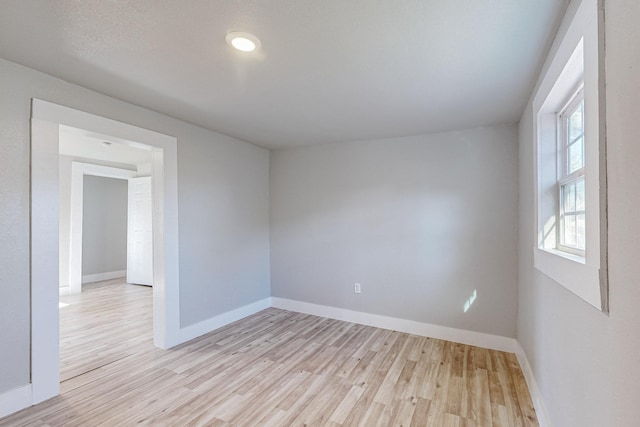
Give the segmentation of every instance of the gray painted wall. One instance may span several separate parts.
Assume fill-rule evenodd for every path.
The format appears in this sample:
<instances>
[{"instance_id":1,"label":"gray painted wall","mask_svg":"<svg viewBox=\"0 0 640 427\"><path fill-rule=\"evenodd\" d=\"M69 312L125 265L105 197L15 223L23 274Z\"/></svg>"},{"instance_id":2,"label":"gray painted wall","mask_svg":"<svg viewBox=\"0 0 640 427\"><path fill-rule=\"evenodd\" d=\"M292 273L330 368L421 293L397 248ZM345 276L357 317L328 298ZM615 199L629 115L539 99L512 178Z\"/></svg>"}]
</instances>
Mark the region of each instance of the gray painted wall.
<instances>
[{"instance_id":1,"label":"gray painted wall","mask_svg":"<svg viewBox=\"0 0 640 427\"><path fill-rule=\"evenodd\" d=\"M219 141L199 137L189 150L178 150L178 170L189 177L179 182L180 224L180 281L190 285L181 292L180 306L181 324L186 326L211 317L208 313L221 313L270 296L269 237L269 152L246 143L242 144L231 138L223 138ZM212 134L207 131L201 130L202 134Z\"/></svg>"},{"instance_id":2,"label":"gray painted wall","mask_svg":"<svg viewBox=\"0 0 640 427\"><path fill-rule=\"evenodd\" d=\"M271 152L271 280L272 296L511 337L515 337L517 262L517 126L505 126L403 138L335 144ZM478 297L466 314L462 308L475 289ZM362 283L362 294L354 294L354 282Z\"/></svg>"},{"instance_id":3,"label":"gray painted wall","mask_svg":"<svg viewBox=\"0 0 640 427\"><path fill-rule=\"evenodd\" d=\"M83 223L82 246L82 276L101 273L126 270L127 256L127 222L128 184L127 180L85 175L83 189Z\"/></svg>"},{"instance_id":4,"label":"gray painted wall","mask_svg":"<svg viewBox=\"0 0 640 427\"><path fill-rule=\"evenodd\" d=\"M640 51L637 47L640 42L640 3L635 0L606 0L606 34L608 175L610 315L603 314L536 270L533 263L534 234L533 129L531 104L524 114L520 126L520 249L518 339L524 348L531 364L552 424L556 426L637 426L640 415L640 265L638 258L640 243L639 211L640 207L640 148L638 127L640 83Z\"/></svg>"},{"instance_id":5,"label":"gray painted wall","mask_svg":"<svg viewBox=\"0 0 640 427\"><path fill-rule=\"evenodd\" d=\"M29 163L31 98L35 97L177 137L178 143L179 254L181 323L183 327L269 296L269 152L253 145L112 98L0 59L0 202L0 299L3 305L0 316L0 393L29 383L30 308L29 303Z\"/></svg>"}]
</instances>

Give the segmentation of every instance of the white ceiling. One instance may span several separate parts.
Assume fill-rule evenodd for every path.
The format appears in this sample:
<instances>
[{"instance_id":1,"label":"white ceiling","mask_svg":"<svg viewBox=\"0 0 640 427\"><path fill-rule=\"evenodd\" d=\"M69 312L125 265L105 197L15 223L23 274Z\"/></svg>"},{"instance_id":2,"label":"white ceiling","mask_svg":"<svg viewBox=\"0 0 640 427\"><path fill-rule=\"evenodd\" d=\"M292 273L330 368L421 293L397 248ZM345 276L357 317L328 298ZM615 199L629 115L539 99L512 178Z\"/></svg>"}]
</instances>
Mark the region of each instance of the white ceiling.
<instances>
[{"instance_id":1,"label":"white ceiling","mask_svg":"<svg viewBox=\"0 0 640 427\"><path fill-rule=\"evenodd\" d=\"M567 0L234 0L110 1L98 0L3 0L0 4L0 56L106 94L270 148L409 135L494 124L517 123L529 96L541 61ZM251 32L261 39L262 49L254 55L234 51L225 44L224 35L231 30Z\"/></svg>"}]
</instances>

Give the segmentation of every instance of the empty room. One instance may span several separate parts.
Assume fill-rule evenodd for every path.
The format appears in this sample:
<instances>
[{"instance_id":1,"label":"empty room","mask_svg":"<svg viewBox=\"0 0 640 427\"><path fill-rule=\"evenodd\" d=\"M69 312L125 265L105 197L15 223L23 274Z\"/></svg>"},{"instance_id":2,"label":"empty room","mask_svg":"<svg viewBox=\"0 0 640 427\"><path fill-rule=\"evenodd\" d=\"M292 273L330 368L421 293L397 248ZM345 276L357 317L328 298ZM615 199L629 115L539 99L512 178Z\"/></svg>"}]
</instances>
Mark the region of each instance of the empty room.
<instances>
[{"instance_id":1,"label":"empty room","mask_svg":"<svg viewBox=\"0 0 640 427\"><path fill-rule=\"evenodd\" d=\"M190 1L2 0L0 14L0 426L517 426L568 427L637 426L640 421L640 228L636 228L640 206L640 131L640 3L636 0L341 0Z\"/></svg>"}]
</instances>

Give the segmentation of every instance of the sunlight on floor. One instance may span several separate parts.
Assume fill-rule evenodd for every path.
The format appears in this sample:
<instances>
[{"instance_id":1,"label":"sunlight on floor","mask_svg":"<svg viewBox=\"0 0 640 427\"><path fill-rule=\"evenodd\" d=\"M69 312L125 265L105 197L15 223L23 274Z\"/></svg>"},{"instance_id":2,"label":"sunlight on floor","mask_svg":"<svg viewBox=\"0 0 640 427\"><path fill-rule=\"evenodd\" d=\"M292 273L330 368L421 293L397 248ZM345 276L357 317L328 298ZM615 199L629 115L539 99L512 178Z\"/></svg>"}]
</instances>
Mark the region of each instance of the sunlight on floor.
<instances>
[{"instance_id":1,"label":"sunlight on floor","mask_svg":"<svg viewBox=\"0 0 640 427\"><path fill-rule=\"evenodd\" d=\"M59 308L61 308L65 307L69 305L68 303L59 302Z\"/></svg>"}]
</instances>

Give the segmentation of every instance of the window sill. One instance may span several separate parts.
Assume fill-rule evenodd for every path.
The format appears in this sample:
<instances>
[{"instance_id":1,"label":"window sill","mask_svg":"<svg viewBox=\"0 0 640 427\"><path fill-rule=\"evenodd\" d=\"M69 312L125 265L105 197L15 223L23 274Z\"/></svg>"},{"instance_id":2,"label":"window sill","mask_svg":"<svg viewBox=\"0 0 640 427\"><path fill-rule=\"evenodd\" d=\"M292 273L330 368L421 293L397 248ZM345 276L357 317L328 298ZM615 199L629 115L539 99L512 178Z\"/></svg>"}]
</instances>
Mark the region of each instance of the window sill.
<instances>
[{"instance_id":1,"label":"window sill","mask_svg":"<svg viewBox=\"0 0 640 427\"><path fill-rule=\"evenodd\" d=\"M568 260L582 264L586 264L586 260L584 256L577 255L572 253L556 249L538 249L540 250L557 256L562 257Z\"/></svg>"},{"instance_id":2,"label":"window sill","mask_svg":"<svg viewBox=\"0 0 640 427\"><path fill-rule=\"evenodd\" d=\"M556 250L542 249L536 247L534 250L534 262L535 268L600 311L603 310L600 291L600 272L598 267L588 264L585 258L580 256Z\"/></svg>"}]
</instances>

